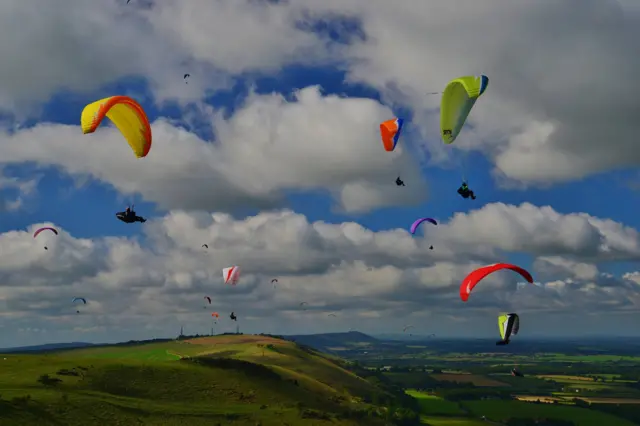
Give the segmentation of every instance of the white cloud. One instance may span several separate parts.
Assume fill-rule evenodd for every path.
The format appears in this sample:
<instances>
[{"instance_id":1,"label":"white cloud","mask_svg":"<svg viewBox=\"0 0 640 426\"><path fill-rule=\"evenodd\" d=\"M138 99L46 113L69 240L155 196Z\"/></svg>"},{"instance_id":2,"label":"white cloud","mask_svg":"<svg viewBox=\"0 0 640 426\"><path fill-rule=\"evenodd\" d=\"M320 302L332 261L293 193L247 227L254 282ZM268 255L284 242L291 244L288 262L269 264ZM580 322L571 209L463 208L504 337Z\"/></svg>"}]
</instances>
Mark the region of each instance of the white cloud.
<instances>
[{"instance_id":1,"label":"white cloud","mask_svg":"<svg viewBox=\"0 0 640 426\"><path fill-rule=\"evenodd\" d=\"M330 224L322 222L308 223L305 216L288 211L272 212L237 220L225 214L174 212L145 224L145 240L108 237L78 240L64 231L45 242L31 237L32 230L0 234L0 299L3 303L2 318L14 328L43 328L68 331L75 327L103 327L105 336L123 336L121 329L126 322L132 333L144 333L143 326L160 333L169 324L187 323L203 332L209 328L209 311L204 308L204 295L212 296L211 310L219 311L223 317L219 327L231 327L225 317L233 309L245 320L241 324L256 331L283 331L320 330L327 327L347 329L357 323L362 328L394 330L409 319L415 322L428 315L454 315L458 322L433 328L441 335L470 328L469 320L487 318L502 310L515 310L533 318L540 313L558 315L581 310L631 312L640 304L634 274L617 277L603 273L587 259L599 248L599 239L582 239L594 243L594 248L565 246L564 257L539 257L531 272L544 283L542 287L531 286L518 289L519 276L508 272L491 275L477 288L467 303L459 301L458 285L469 271L494 259L462 248L475 245L489 252L499 251L517 237L521 251L535 255L540 246L535 237L543 226L562 226L574 216L561 216L547 225L528 226L513 235L491 236L466 224L475 222L483 209L439 225L443 229L424 238L411 236L406 230L371 231L355 223ZM488 205L485 209L503 208L502 221L535 219L533 206ZM237 287L224 286L221 274L222 267L238 264L244 272ZM82 319L77 316L71 301L76 296L86 297L90 304L81 307ZM623 240L633 238L620 225L616 233L605 238ZM563 247L564 236L556 231L553 247ZM537 214L555 217L549 209L540 208ZM306 300L308 309L302 313L298 304ZM579 231L588 234L593 231L583 226ZM331 312L340 314L335 318L326 316ZM447 238L456 240L447 246ZM373 313L382 318L383 326ZM433 243L436 250L427 249Z\"/></svg>"},{"instance_id":2,"label":"white cloud","mask_svg":"<svg viewBox=\"0 0 640 426\"><path fill-rule=\"evenodd\" d=\"M527 2L520 5L491 0L472 6L458 1L434 2L406 0L401 7L382 0L362 0L274 2L193 0L189 2L165 1L146 8L109 2L94 5L78 0L61 0L50 7L33 0L3 2L1 13L0 55L12 58L0 67L0 106L15 108L43 101L62 87L74 91L90 91L123 76L140 75L148 78L156 99L196 100L226 86L233 77L276 72L284 65L295 63L320 64L342 62L351 81L365 82L381 90L388 100L407 103L417 111L413 123L421 129L432 159L441 159L445 151L437 137L437 97L423 94L441 89L453 76L484 73L491 78L489 89L471 115L469 127L455 145L464 149L479 149L495 162L497 176L538 185L578 178L591 173L639 163L640 157L633 139L638 132L637 113L638 85L632 84L639 70L640 13L633 3L610 0L576 0L558 3ZM331 43L326 34L309 31L318 20L328 22L345 16L360 23L364 37L351 39L349 44ZM378 202L367 195L367 187L355 183L353 208L363 208ZM193 75L188 85L181 80L186 71Z\"/></svg>"},{"instance_id":3,"label":"white cloud","mask_svg":"<svg viewBox=\"0 0 640 426\"><path fill-rule=\"evenodd\" d=\"M637 41L640 37L640 12L631 2L619 3L613 0L578 0L562 2L521 2L487 1L473 5L463 1L424 2L419 0L402 2L402 7L385 1L341 0L303 3L319 15L337 13L359 19L366 38L345 48L342 52L351 63L348 69L351 81L367 82L382 91L389 99L410 104L419 114L414 120L421 127L431 152L441 153L442 147L438 141L437 106L439 98L423 94L441 89L451 78L463 75L487 74L490 79L489 88L472 112L469 123L473 125L458 138L456 145L465 149L479 149L494 160L497 175L529 183L542 184L579 178L591 173L640 163L640 152L636 147L635 136L640 129L637 121L639 88L633 82L640 69Z\"/></svg>"}]
</instances>

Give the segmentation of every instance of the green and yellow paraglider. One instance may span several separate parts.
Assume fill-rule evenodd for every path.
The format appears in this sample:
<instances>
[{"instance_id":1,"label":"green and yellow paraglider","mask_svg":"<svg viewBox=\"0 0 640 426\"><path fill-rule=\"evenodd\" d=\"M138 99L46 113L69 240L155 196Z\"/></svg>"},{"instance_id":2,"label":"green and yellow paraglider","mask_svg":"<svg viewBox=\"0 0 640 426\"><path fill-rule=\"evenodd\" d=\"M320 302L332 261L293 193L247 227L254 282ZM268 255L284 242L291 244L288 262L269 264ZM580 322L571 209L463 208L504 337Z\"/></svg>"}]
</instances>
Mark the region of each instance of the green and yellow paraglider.
<instances>
[{"instance_id":1,"label":"green and yellow paraglider","mask_svg":"<svg viewBox=\"0 0 640 426\"><path fill-rule=\"evenodd\" d=\"M455 79L448 83L443 93L441 101L441 135L442 139L445 144L450 144L454 142L459 134L470 112L478 98L482 95L488 86L489 79L485 75L479 76L468 76Z\"/></svg>"}]
</instances>

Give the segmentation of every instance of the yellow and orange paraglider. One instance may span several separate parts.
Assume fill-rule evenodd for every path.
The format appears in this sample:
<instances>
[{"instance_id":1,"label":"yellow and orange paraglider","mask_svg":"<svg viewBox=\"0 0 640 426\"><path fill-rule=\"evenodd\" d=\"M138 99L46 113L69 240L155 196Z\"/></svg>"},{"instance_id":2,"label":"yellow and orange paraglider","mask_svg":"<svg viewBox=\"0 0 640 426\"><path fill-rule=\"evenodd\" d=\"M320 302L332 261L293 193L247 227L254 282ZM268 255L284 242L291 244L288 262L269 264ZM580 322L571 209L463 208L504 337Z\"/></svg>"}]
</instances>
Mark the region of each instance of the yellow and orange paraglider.
<instances>
[{"instance_id":1,"label":"yellow and orange paraglider","mask_svg":"<svg viewBox=\"0 0 640 426\"><path fill-rule=\"evenodd\" d=\"M87 105L83 110L81 116L81 126L84 134L93 133L99 126L106 115L115 125L124 136L137 158L145 157L150 152L152 141L152 137L150 125L147 117L143 109L136 101L129 97L125 96L113 96L96 101Z\"/></svg>"}]
</instances>

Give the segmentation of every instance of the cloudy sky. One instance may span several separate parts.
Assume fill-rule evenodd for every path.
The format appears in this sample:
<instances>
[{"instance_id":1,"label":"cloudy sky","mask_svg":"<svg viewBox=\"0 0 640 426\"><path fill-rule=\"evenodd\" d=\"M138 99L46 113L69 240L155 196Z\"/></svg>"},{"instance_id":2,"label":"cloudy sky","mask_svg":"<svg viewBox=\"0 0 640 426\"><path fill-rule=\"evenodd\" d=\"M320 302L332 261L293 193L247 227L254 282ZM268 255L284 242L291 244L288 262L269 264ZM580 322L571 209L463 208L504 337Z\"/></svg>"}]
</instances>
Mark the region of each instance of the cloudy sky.
<instances>
[{"instance_id":1,"label":"cloudy sky","mask_svg":"<svg viewBox=\"0 0 640 426\"><path fill-rule=\"evenodd\" d=\"M521 315L523 337L548 335L637 334L640 303L639 165L640 85L634 83L640 70L640 8L632 1L594 0L524 1L386 0L157 0L59 1L7 0L0 3L0 339L0 347L70 340L99 342L174 336L183 324L188 333L210 331L212 310L221 313L217 331L236 329L227 316L234 310L244 332L305 333L355 329L370 333L401 332L404 325L413 323L415 333L449 336L495 336L497 313L510 310ZM153 147L146 159L136 159L118 130L105 124L92 135L82 135L79 118L83 105L110 95L128 95L141 102L152 123ZM439 139L439 96L432 96L456 76L489 75L490 83L455 144L445 147ZM519 275L502 271L483 281L465 304L458 295L461 280L476 267L494 262L512 262L529 269L540 286L518 286ZM385 153L379 138L379 122L398 115L408 124L396 153ZM113 214L132 202L148 222L128 225L117 221ZM232 264L243 268L237 287L223 285L221 269ZM412 221L425 215L438 219L439 226L425 225L414 237L407 232ZM479 199L465 201L455 193L464 175ZM31 236L41 226L55 226L61 234ZM77 315L71 299L84 296L89 302ZM399 174L407 187L393 184Z\"/></svg>"}]
</instances>

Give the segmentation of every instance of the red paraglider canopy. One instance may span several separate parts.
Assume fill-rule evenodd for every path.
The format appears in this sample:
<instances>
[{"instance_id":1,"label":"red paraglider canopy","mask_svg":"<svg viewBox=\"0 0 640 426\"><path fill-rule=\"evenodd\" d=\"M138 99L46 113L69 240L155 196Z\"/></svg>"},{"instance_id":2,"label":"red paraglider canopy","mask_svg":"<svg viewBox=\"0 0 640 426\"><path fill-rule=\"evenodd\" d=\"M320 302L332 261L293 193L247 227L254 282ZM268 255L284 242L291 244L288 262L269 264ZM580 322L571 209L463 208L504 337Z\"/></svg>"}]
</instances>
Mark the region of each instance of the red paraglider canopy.
<instances>
[{"instance_id":1,"label":"red paraglider canopy","mask_svg":"<svg viewBox=\"0 0 640 426\"><path fill-rule=\"evenodd\" d=\"M484 266L473 271L468 275L465 278L462 282L460 288L460 297L462 301L466 302L468 299L471 292L476 285L489 274L504 269L508 269L518 273L530 283L533 284L533 278L529 272L518 266L512 264L502 263Z\"/></svg>"}]
</instances>

